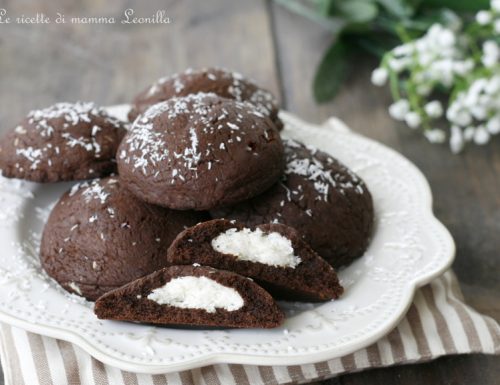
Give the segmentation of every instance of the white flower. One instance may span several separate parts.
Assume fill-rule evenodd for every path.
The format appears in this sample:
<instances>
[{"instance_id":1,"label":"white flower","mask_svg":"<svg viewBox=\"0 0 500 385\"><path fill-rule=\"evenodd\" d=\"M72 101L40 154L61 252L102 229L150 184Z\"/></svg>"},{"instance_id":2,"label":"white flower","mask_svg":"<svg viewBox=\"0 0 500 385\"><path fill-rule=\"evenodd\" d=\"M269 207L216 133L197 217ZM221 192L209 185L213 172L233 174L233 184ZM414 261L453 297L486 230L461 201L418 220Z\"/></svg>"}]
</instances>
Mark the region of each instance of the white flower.
<instances>
[{"instance_id":1,"label":"white flower","mask_svg":"<svg viewBox=\"0 0 500 385\"><path fill-rule=\"evenodd\" d=\"M407 125L411 128L418 128L420 125L422 121L420 114L416 112L412 111L410 111L405 115L404 119Z\"/></svg>"},{"instance_id":2,"label":"white flower","mask_svg":"<svg viewBox=\"0 0 500 385\"><path fill-rule=\"evenodd\" d=\"M500 0L492 0L491 3L491 8L496 11L499 12L500 12Z\"/></svg>"},{"instance_id":3,"label":"white flower","mask_svg":"<svg viewBox=\"0 0 500 385\"><path fill-rule=\"evenodd\" d=\"M485 41L483 44L483 55L481 60L486 67L492 67L497 64L498 61L500 57L500 48L494 41L488 40L490 41Z\"/></svg>"},{"instance_id":4,"label":"white flower","mask_svg":"<svg viewBox=\"0 0 500 385\"><path fill-rule=\"evenodd\" d=\"M454 104L452 104L448 109L446 115L447 119L451 122L457 125L464 127L468 125L472 122L472 117L470 113L466 110L464 109L460 109Z\"/></svg>"},{"instance_id":5,"label":"white flower","mask_svg":"<svg viewBox=\"0 0 500 385\"><path fill-rule=\"evenodd\" d=\"M398 59L394 58L390 58L388 61L388 64L391 69L397 73L399 73L405 69L409 63L407 59L406 61L406 58L402 58Z\"/></svg>"},{"instance_id":6,"label":"white flower","mask_svg":"<svg viewBox=\"0 0 500 385\"><path fill-rule=\"evenodd\" d=\"M405 116L409 111L410 110L410 106L408 100L404 99L401 99L389 106L389 112L390 116L397 120L404 120Z\"/></svg>"},{"instance_id":7,"label":"white flower","mask_svg":"<svg viewBox=\"0 0 500 385\"><path fill-rule=\"evenodd\" d=\"M485 87L484 89L485 93L486 93L490 95L497 93L499 90L500 92L500 76L494 76L488 83Z\"/></svg>"},{"instance_id":8,"label":"white flower","mask_svg":"<svg viewBox=\"0 0 500 385\"><path fill-rule=\"evenodd\" d=\"M473 136L474 142L478 145L482 145L486 144L489 140L490 139L490 135L484 126L480 126L478 127L477 127L474 133L474 138Z\"/></svg>"},{"instance_id":9,"label":"white flower","mask_svg":"<svg viewBox=\"0 0 500 385\"><path fill-rule=\"evenodd\" d=\"M496 19L498 20L495 20L494 25L494 30L496 33L500 33L500 19Z\"/></svg>"},{"instance_id":10,"label":"white flower","mask_svg":"<svg viewBox=\"0 0 500 385\"><path fill-rule=\"evenodd\" d=\"M473 139L475 131L475 127L471 126L470 126L466 128L463 133L464 138L466 141L470 141Z\"/></svg>"},{"instance_id":11,"label":"white flower","mask_svg":"<svg viewBox=\"0 0 500 385\"><path fill-rule=\"evenodd\" d=\"M446 135L444 131L440 129L436 128L433 129L429 130L428 130L424 132L425 137L432 143L443 143L446 139Z\"/></svg>"},{"instance_id":12,"label":"white flower","mask_svg":"<svg viewBox=\"0 0 500 385\"><path fill-rule=\"evenodd\" d=\"M472 59L468 59L464 61L455 61L453 64L453 71L459 75L465 75L471 71L474 67L474 62Z\"/></svg>"},{"instance_id":13,"label":"white flower","mask_svg":"<svg viewBox=\"0 0 500 385\"><path fill-rule=\"evenodd\" d=\"M431 85L426 83L422 83L424 84L418 84L416 90L417 93L422 96L427 96L431 93L432 89Z\"/></svg>"},{"instance_id":14,"label":"white flower","mask_svg":"<svg viewBox=\"0 0 500 385\"><path fill-rule=\"evenodd\" d=\"M486 119L487 115L488 115L487 112L486 108L483 106L478 105L471 108L470 111L472 113L473 117L477 119L478 120L482 120Z\"/></svg>"},{"instance_id":15,"label":"white flower","mask_svg":"<svg viewBox=\"0 0 500 385\"><path fill-rule=\"evenodd\" d=\"M425 52L421 52L418 57L418 61L421 66L425 67L427 66L434 61L435 56L431 52L427 52L423 51Z\"/></svg>"},{"instance_id":16,"label":"white flower","mask_svg":"<svg viewBox=\"0 0 500 385\"><path fill-rule=\"evenodd\" d=\"M394 55L399 57L402 56L408 56L412 54L414 52L415 48L413 44L409 43L408 44L404 44L396 47L393 49L393 53Z\"/></svg>"},{"instance_id":17,"label":"white flower","mask_svg":"<svg viewBox=\"0 0 500 385\"><path fill-rule=\"evenodd\" d=\"M428 116L432 118L438 118L442 116L443 112L443 108L441 102L435 100L428 103L424 106L424 109Z\"/></svg>"},{"instance_id":18,"label":"white flower","mask_svg":"<svg viewBox=\"0 0 500 385\"><path fill-rule=\"evenodd\" d=\"M479 11L476 15L476 21L479 23L477 24L484 25L489 24L492 20L492 16L490 12L483 10L481 11Z\"/></svg>"},{"instance_id":19,"label":"white flower","mask_svg":"<svg viewBox=\"0 0 500 385\"><path fill-rule=\"evenodd\" d=\"M450 148L453 153L459 153L463 148L465 143L462 131L458 126L452 126L451 129L451 134L449 144L450 144Z\"/></svg>"},{"instance_id":20,"label":"white flower","mask_svg":"<svg viewBox=\"0 0 500 385\"><path fill-rule=\"evenodd\" d=\"M487 121L489 122L486 123L486 127L489 133L493 135L500 133L500 115L498 114L496 115Z\"/></svg>"},{"instance_id":21,"label":"white flower","mask_svg":"<svg viewBox=\"0 0 500 385\"><path fill-rule=\"evenodd\" d=\"M388 70L385 68L379 67L381 68L376 68L372 73L371 77L371 81L374 85L378 86L382 86L385 85L388 79Z\"/></svg>"},{"instance_id":22,"label":"white flower","mask_svg":"<svg viewBox=\"0 0 500 385\"><path fill-rule=\"evenodd\" d=\"M441 46L446 47L450 47L454 45L456 41L455 35L452 30L446 29L442 29L442 30L438 36L438 41Z\"/></svg>"}]
</instances>

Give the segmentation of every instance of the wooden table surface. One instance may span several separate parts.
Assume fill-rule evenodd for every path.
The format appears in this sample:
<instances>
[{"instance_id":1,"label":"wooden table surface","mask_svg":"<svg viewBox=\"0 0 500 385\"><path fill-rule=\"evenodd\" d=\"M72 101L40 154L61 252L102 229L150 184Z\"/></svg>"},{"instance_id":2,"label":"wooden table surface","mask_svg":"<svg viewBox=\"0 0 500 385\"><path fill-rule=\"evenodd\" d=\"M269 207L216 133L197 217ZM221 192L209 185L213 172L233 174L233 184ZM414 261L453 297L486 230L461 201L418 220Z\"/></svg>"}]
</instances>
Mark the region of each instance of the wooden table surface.
<instances>
[{"instance_id":1,"label":"wooden table surface","mask_svg":"<svg viewBox=\"0 0 500 385\"><path fill-rule=\"evenodd\" d=\"M370 70L377 64L366 57L359 57L353 64L356 70L334 102L319 106L314 103L310 85L314 70L324 50L332 40L329 33L305 19L292 14L269 1L220 0L206 1L157 1L135 2L136 15L148 16L164 8L172 20L170 24L121 25L50 24L40 25L0 24L0 130L11 128L29 109L47 106L58 101L93 100L102 105L108 105L128 102L134 94L158 77L191 67L218 65L237 70L252 77L275 93L281 100L283 107L312 122L321 122L331 115L339 116L354 130L395 148L416 164L428 178L434 194L434 209L437 216L450 230L457 244L457 256L453 267L458 274L467 302L480 311L500 320L500 267L500 138L486 147L472 147L460 155L452 155L447 148L429 144L423 137L391 119L386 112L390 99L387 92L369 85ZM464 384L485 385L498 383L500 376L500 358L479 355L445 357L429 363L373 370L343 376L326 381L321 384ZM0 0L0 8L4 8L13 16L32 15L40 11L53 18L59 12L69 16L113 16L120 18L124 10L134 6L134 2L127 0L106 1L90 0L69 2L61 0L53 0L42 5L34 0Z\"/></svg>"}]
</instances>

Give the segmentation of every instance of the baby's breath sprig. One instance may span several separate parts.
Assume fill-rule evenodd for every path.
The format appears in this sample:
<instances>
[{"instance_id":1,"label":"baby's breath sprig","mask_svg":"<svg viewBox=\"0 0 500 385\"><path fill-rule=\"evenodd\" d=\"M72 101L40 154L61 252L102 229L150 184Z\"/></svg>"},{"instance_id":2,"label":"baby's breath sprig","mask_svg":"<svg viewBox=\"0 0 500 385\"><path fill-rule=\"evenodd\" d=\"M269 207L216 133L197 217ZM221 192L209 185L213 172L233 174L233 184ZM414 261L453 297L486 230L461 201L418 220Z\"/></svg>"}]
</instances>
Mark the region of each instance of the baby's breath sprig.
<instances>
[{"instance_id":1,"label":"baby's breath sprig","mask_svg":"<svg viewBox=\"0 0 500 385\"><path fill-rule=\"evenodd\" d=\"M436 23L429 28L424 35L416 39L409 38L403 31L400 35L402 44L387 52L384 56L379 67L373 71L371 79L373 84L380 86L389 83L394 102L389 108L389 113L394 119L404 121L411 129L421 129L426 138L432 143L442 143L448 140L451 150L455 153L460 152L468 141L480 145L486 144L492 136L500 133L500 0L492 0L490 9L479 11L472 22L465 23L456 15L446 24ZM439 120L442 116L446 119L450 129L439 128Z\"/></svg>"}]
</instances>

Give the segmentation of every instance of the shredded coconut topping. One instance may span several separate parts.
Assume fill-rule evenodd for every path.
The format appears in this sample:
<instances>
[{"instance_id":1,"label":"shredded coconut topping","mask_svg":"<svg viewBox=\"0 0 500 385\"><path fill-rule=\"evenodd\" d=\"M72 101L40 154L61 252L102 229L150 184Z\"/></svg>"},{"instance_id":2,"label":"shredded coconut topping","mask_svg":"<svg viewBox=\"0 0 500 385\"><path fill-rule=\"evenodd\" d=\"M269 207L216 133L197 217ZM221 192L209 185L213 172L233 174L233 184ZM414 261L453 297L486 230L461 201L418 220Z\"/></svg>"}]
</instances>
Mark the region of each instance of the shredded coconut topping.
<instances>
[{"instance_id":1,"label":"shredded coconut topping","mask_svg":"<svg viewBox=\"0 0 500 385\"><path fill-rule=\"evenodd\" d=\"M69 193L69 197L74 195L81 190L81 194L82 194L86 203L89 203L93 200L99 200L101 204L105 204L107 199L111 194L111 190L108 189L117 183L117 179L110 178L105 186L100 179L95 179L91 181L87 181L78 183L73 186ZM107 210L110 216L114 216L114 209L109 206ZM95 215L88 219L90 223L91 223L97 220L97 216Z\"/></svg>"},{"instance_id":2,"label":"shredded coconut topping","mask_svg":"<svg viewBox=\"0 0 500 385\"><path fill-rule=\"evenodd\" d=\"M208 170L212 169L217 162L217 152L225 150L230 146L242 141L247 132L243 130L230 119L230 113L223 104L212 102L222 100L215 93L197 93L175 98L153 105L142 115L137 118L125 140L128 150L122 150L119 155L119 159L125 163L133 166L133 170L139 170L146 176L151 175L155 178L163 173L169 177L174 184L176 180L185 181L186 170L196 171L193 178L197 178L200 165ZM256 120L257 107L247 102L232 101L232 106L237 112L237 119L241 120L244 116L239 110L248 114L249 119ZM228 139L221 143L214 143L203 141L200 147L200 136L209 136L221 130L227 132ZM185 126L185 130L174 130L170 128L179 122ZM163 114L169 119L165 119L160 122L156 119ZM176 146L171 143L180 144Z\"/></svg>"},{"instance_id":3,"label":"shredded coconut topping","mask_svg":"<svg viewBox=\"0 0 500 385\"><path fill-rule=\"evenodd\" d=\"M315 199L327 202L332 191L334 190L344 194L348 188L359 194L364 194L364 183L349 169L331 157L321 160L316 157L318 150L311 146L305 146L291 139L284 140L285 146L286 165L285 170L285 180L281 185L286 191L286 197L288 202L302 200L304 196L304 189L302 185L298 185L294 190L290 189L286 184L286 175L293 174L303 176L312 183L317 194ZM300 151L296 150L301 148L307 148L311 155L302 156ZM335 173L330 166L336 165L336 168L340 168L341 172ZM313 215L312 210L308 209L305 213L309 216Z\"/></svg>"},{"instance_id":4,"label":"shredded coconut topping","mask_svg":"<svg viewBox=\"0 0 500 385\"><path fill-rule=\"evenodd\" d=\"M164 285L153 290L146 298L161 305L167 305L180 308L189 309L202 309L209 313L214 313L218 309L222 309L228 311L234 311L244 307L244 301L240 294L235 289L223 285L212 279L205 277L185 276L172 279Z\"/></svg>"},{"instance_id":5,"label":"shredded coconut topping","mask_svg":"<svg viewBox=\"0 0 500 385\"><path fill-rule=\"evenodd\" d=\"M204 75L210 80L214 82L220 81L230 84L226 90L236 101L248 101L257 107L256 114L268 116L276 105L276 100L271 93L258 87L252 79L245 77L239 73L222 68L205 68L198 70L188 69L182 73L178 73L171 76L163 77L157 80L147 91L146 97L150 97L163 92L161 87L168 83L173 85L176 95L179 95L185 88L185 84L183 81L189 82L194 78Z\"/></svg>"},{"instance_id":6,"label":"shredded coconut topping","mask_svg":"<svg viewBox=\"0 0 500 385\"><path fill-rule=\"evenodd\" d=\"M212 248L216 251L224 254L228 254L236 256L238 260L255 262L277 267L289 267L294 268L301 263L301 258L295 255L291 241L284 236L276 232L265 233L260 229L252 230L248 228L244 228L240 230L232 228L219 235L211 241Z\"/></svg>"},{"instance_id":7,"label":"shredded coconut topping","mask_svg":"<svg viewBox=\"0 0 500 385\"><path fill-rule=\"evenodd\" d=\"M26 119L28 124L33 126L36 133L44 139L43 144L40 148L34 148L31 146L23 148L20 144L19 138L15 138L13 145L16 147L16 154L23 156L27 159L32 162L30 169L36 169L42 161L50 167L53 163L52 157L53 153L59 155L61 149L57 146L53 146L51 138L56 134L55 119L63 119L62 127L56 129L61 132L59 136L65 140L65 145L70 148L78 146L84 148L86 151L93 152L97 158L101 156L101 147L97 140L96 135L103 129L95 124L90 133L89 137L75 137L69 131L70 128L80 123L91 123L93 119L99 117L103 119L106 124L110 124L115 127L120 127L120 122L116 119L108 116L104 109L97 107L94 103L88 102L77 102L75 103L58 103L44 109L36 110L29 112ZM20 125L13 130L20 135L24 135L28 133L27 127ZM15 167L20 168L19 164Z\"/></svg>"}]
</instances>

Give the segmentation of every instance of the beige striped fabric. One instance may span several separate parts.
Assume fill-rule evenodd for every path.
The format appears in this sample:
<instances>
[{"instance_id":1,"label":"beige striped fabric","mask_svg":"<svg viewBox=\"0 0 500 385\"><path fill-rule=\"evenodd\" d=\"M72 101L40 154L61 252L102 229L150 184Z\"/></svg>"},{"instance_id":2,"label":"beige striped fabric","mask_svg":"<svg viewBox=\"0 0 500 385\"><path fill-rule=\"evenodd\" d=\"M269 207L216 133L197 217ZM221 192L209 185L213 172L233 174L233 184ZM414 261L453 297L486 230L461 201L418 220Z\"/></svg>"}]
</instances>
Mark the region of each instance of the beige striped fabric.
<instances>
[{"instance_id":1,"label":"beige striped fabric","mask_svg":"<svg viewBox=\"0 0 500 385\"><path fill-rule=\"evenodd\" d=\"M31 333L5 324L1 324L1 356L6 385L57 385L61 384L124 385L248 385L266 385L302 383L328 378L340 374L369 368L429 360L447 354L475 353L500 354L500 327L494 320L478 313L464 303L455 275L451 270L417 292L413 303L406 316L394 330L375 344L344 357L309 365L281 367L234 365L221 364L168 375L148 375L125 372L97 361L78 347L67 342Z\"/></svg>"}]
</instances>

